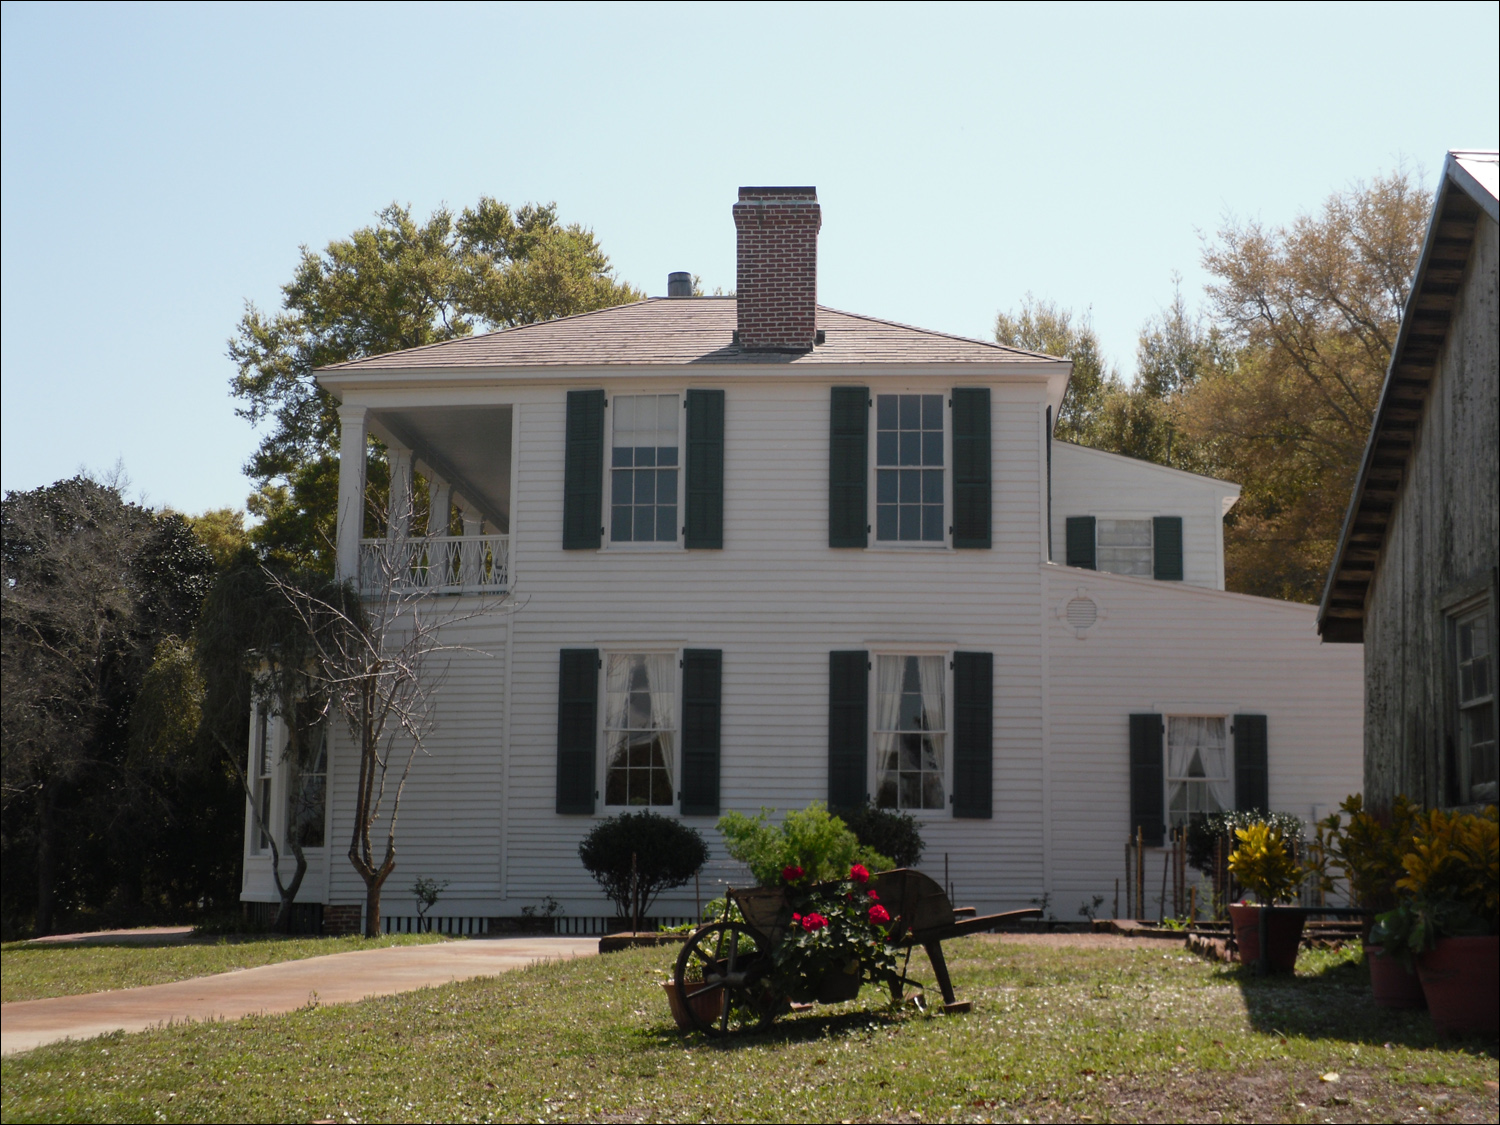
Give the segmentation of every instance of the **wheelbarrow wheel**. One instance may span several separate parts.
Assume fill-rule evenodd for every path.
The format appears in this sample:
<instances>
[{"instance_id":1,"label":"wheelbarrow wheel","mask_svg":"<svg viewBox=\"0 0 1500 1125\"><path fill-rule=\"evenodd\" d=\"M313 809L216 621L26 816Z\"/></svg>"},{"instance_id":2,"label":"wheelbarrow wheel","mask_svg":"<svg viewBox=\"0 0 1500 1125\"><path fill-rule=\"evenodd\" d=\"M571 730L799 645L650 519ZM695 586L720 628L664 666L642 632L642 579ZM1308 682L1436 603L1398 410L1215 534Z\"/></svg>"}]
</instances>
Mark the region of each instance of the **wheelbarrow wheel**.
<instances>
[{"instance_id":1,"label":"wheelbarrow wheel","mask_svg":"<svg viewBox=\"0 0 1500 1125\"><path fill-rule=\"evenodd\" d=\"M741 923L725 922L699 928L684 944L676 963L675 980L678 992L695 1028L711 1036L726 1036L768 1027L785 1005L785 1000L771 984L772 963L771 950L761 935Z\"/></svg>"}]
</instances>

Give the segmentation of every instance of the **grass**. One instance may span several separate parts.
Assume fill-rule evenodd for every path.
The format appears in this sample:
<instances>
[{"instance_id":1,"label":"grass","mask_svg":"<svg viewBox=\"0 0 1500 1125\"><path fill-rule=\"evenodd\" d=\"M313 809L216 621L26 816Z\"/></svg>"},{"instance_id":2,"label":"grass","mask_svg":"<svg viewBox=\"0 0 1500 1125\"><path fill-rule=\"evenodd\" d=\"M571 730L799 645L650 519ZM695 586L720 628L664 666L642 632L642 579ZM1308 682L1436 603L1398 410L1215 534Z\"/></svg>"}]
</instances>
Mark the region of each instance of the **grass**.
<instances>
[{"instance_id":1,"label":"grass","mask_svg":"<svg viewBox=\"0 0 1500 1125\"><path fill-rule=\"evenodd\" d=\"M1438 1042L1426 1014L1376 1010L1358 952L1305 954L1297 979L1263 981L1162 946L1053 947L971 936L945 945L960 994L977 1001L973 1014L948 1016L889 1010L871 988L856 1002L779 1020L771 1032L721 1046L674 1030L659 986L670 956L658 948L549 964L491 978L335 1007L50 1046L0 1062L0 1114L6 1122L130 1120L543 1121L978 1121L997 1120L1494 1121L1496 1113L1495 1042Z\"/></svg>"},{"instance_id":2,"label":"grass","mask_svg":"<svg viewBox=\"0 0 1500 1125\"><path fill-rule=\"evenodd\" d=\"M151 985L333 953L446 940L441 934L407 934L368 939L357 937L328 938L261 935L172 941L71 946L21 942L0 944L0 1003Z\"/></svg>"}]
</instances>

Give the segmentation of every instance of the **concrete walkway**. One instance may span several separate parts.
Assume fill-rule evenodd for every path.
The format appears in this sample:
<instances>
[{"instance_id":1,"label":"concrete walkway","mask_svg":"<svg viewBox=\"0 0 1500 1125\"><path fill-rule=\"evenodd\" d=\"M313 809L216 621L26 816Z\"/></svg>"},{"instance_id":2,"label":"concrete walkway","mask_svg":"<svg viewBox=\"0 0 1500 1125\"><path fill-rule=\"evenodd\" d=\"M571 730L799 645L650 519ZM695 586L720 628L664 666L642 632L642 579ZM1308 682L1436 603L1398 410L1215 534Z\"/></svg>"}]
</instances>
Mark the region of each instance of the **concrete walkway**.
<instances>
[{"instance_id":1,"label":"concrete walkway","mask_svg":"<svg viewBox=\"0 0 1500 1125\"><path fill-rule=\"evenodd\" d=\"M63 1039L84 1039L120 1030L140 1031L168 1022L231 1020L254 1014L275 1014L299 1009L315 999L318 1004L345 1003L499 973L533 963L597 954L598 937L532 937L500 939L472 939L447 943L357 951L291 961L159 985L90 994L0 1004L0 1054L9 1055Z\"/></svg>"}]
</instances>

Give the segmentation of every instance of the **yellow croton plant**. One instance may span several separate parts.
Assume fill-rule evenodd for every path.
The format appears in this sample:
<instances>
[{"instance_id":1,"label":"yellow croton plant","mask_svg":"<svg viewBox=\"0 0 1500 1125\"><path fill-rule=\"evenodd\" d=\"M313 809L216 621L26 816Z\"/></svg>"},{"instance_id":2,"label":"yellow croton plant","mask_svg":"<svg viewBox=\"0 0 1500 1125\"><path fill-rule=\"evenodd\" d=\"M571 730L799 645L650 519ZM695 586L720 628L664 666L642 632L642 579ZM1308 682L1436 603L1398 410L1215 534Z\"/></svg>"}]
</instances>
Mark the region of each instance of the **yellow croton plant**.
<instances>
[{"instance_id":1,"label":"yellow croton plant","mask_svg":"<svg viewBox=\"0 0 1500 1125\"><path fill-rule=\"evenodd\" d=\"M1493 804L1478 814L1452 813L1435 808L1417 817L1411 849L1401 859L1406 875L1397 881L1396 888L1423 902L1459 902L1493 925L1500 914L1500 822Z\"/></svg>"},{"instance_id":2,"label":"yellow croton plant","mask_svg":"<svg viewBox=\"0 0 1500 1125\"><path fill-rule=\"evenodd\" d=\"M1257 902L1267 905L1290 899L1302 881L1305 874L1293 859L1279 833L1266 823L1259 822L1235 831L1240 842L1229 859L1229 869L1239 883L1253 893Z\"/></svg>"}]
</instances>

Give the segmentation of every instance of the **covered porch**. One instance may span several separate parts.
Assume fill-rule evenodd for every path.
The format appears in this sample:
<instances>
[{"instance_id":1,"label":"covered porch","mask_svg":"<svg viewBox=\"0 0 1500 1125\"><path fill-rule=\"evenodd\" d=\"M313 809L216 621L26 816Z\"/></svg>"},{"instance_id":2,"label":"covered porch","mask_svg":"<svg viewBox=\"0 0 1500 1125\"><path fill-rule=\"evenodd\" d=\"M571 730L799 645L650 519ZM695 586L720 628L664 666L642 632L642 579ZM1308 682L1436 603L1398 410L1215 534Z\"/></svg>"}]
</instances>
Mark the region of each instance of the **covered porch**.
<instances>
[{"instance_id":1,"label":"covered porch","mask_svg":"<svg viewBox=\"0 0 1500 1125\"><path fill-rule=\"evenodd\" d=\"M341 433L337 535L337 577L355 580L366 595L390 589L445 595L502 595L510 589L510 528L514 410L511 405L375 407L347 404L339 408ZM386 447L389 476L387 500L372 495L367 478L368 440L373 435Z\"/></svg>"}]
</instances>

